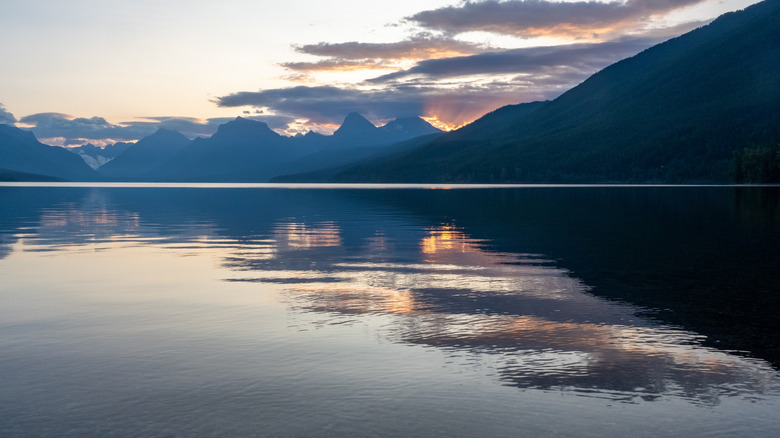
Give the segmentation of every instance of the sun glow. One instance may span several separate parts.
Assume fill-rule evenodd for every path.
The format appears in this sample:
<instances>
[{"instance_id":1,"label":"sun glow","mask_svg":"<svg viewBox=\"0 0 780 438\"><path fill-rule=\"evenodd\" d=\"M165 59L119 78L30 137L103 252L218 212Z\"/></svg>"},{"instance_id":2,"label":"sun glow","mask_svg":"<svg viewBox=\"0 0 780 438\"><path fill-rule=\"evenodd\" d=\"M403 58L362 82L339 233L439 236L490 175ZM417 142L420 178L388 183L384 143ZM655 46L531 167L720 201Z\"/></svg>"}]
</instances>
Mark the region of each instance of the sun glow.
<instances>
[{"instance_id":1,"label":"sun glow","mask_svg":"<svg viewBox=\"0 0 780 438\"><path fill-rule=\"evenodd\" d=\"M433 126L437 128L447 132L455 130L467 125L471 121L458 124L451 124L444 121L440 120L436 114L428 116L421 116L421 118Z\"/></svg>"}]
</instances>

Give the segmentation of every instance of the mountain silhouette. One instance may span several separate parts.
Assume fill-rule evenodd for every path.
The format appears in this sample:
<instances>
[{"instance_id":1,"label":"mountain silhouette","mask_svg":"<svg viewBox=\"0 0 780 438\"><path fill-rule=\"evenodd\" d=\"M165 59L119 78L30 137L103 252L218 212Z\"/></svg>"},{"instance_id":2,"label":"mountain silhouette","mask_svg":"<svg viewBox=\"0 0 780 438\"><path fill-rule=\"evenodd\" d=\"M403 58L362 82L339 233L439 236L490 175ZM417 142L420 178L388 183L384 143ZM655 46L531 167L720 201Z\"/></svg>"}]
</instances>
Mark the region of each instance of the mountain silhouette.
<instances>
[{"instance_id":1,"label":"mountain silhouette","mask_svg":"<svg viewBox=\"0 0 780 438\"><path fill-rule=\"evenodd\" d=\"M330 179L344 171L361 163L374 163L406 151L412 150L430 142L444 133L440 132L433 134L418 136L408 140L396 142L389 145L370 146L347 148L328 148L309 155L279 168L278 175L270 179L271 182L287 183L300 182L322 182Z\"/></svg>"},{"instance_id":2,"label":"mountain silhouette","mask_svg":"<svg viewBox=\"0 0 780 438\"><path fill-rule=\"evenodd\" d=\"M197 138L165 163L148 174L149 179L165 181L265 181L278 163L293 159L296 155L294 148L288 148L284 138L270 129L266 123L239 117L234 120L220 126L215 134L209 138Z\"/></svg>"},{"instance_id":3,"label":"mountain silhouette","mask_svg":"<svg viewBox=\"0 0 780 438\"><path fill-rule=\"evenodd\" d=\"M522 114L512 115L512 108L505 108L404 155L347 170L334 177L334 181L438 182L726 182L735 156L744 148L755 145L774 145L780 142L780 45L776 43L780 30L780 1L773 0L756 4L742 11L725 14L708 25L653 47L635 56L609 66L553 101L543 103Z\"/></svg>"},{"instance_id":4,"label":"mountain silhouette","mask_svg":"<svg viewBox=\"0 0 780 438\"><path fill-rule=\"evenodd\" d=\"M217 131L213 137L221 141L226 142L236 141L241 142L245 141L250 138L258 141L279 140L281 136L269 128L267 124L263 122L238 117L234 120L219 126Z\"/></svg>"},{"instance_id":5,"label":"mountain silhouette","mask_svg":"<svg viewBox=\"0 0 780 438\"><path fill-rule=\"evenodd\" d=\"M90 181L98 179L96 172L91 168L79 157L63 148L55 146L50 146L40 143L32 133L12 126L0 124L0 169L6 170L4 179L60 179L74 181ZM33 174L26 178L24 174Z\"/></svg>"},{"instance_id":6,"label":"mountain silhouette","mask_svg":"<svg viewBox=\"0 0 780 438\"><path fill-rule=\"evenodd\" d=\"M317 169L343 165L350 162L355 163L377 152L377 147L389 146L397 142L433 132L441 132L423 120L403 119L379 128L357 113L347 115L341 127L331 135L324 135L312 132L292 137L281 136L272 130L266 123L240 117L220 126L212 137L196 139L163 164L146 174L145 180L172 181L246 181L263 182L280 175L306 172Z\"/></svg>"},{"instance_id":7,"label":"mountain silhouette","mask_svg":"<svg viewBox=\"0 0 780 438\"><path fill-rule=\"evenodd\" d=\"M209 138L198 138L192 141L175 131L163 129L132 144L118 143L103 149L90 144L71 149L70 161L78 154L97 169L99 173L87 172L88 176L66 176L61 172L50 173L45 167L16 167L9 161L13 154L6 154L8 171L23 172L12 175L6 172L6 179L20 179L29 178L39 180L48 176L65 179L102 179L112 181L201 181L224 182L264 182L281 175L304 173L326 168L330 176L334 168L343 169L349 165L410 148L410 144L417 146L423 141L407 142L412 139L441 134L439 130L420 118L400 118L378 128L358 113L348 114L341 127L330 136L312 132L292 137L285 137L275 132L264 122L239 117L218 127L217 132ZM35 139L31 134L16 134L22 137ZM126 149L112 158L110 154Z\"/></svg>"},{"instance_id":8,"label":"mountain silhouette","mask_svg":"<svg viewBox=\"0 0 780 438\"><path fill-rule=\"evenodd\" d=\"M338 142L338 146L344 147L349 146L374 144L379 134L379 129L361 115L353 112L347 115L342 124L333 134L332 138Z\"/></svg>"},{"instance_id":9,"label":"mountain silhouette","mask_svg":"<svg viewBox=\"0 0 780 438\"><path fill-rule=\"evenodd\" d=\"M133 180L142 178L151 171L167 162L180 151L192 142L177 131L160 129L152 135L145 137L129 147L115 158L98 168L99 173L110 179L117 180Z\"/></svg>"},{"instance_id":10,"label":"mountain silhouette","mask_svg":"<svg viewBox=\"0 0 780 438\"><path fill-rule=\"evenodd\" d=\"M439 134L443 133L440 129L436 128L426 121L419 117L407 117L405 118L398 118L386 124L378 129L383 142L394 143L432 134Z\"/></svg>"},{"instance_id":11,"label":"mountain silhouette","mask_svg":"<svg viewBox=\"0 0 780 438\"><path fill-rule=\"evenodd\" d=\"M443 132L419 117L398 118L378 128L361 115L353 112L347 115L340 128L335 131L330 139L331 147L375 146L380 145L387 145L425 135Z\"/></svg>"}]
</instances>

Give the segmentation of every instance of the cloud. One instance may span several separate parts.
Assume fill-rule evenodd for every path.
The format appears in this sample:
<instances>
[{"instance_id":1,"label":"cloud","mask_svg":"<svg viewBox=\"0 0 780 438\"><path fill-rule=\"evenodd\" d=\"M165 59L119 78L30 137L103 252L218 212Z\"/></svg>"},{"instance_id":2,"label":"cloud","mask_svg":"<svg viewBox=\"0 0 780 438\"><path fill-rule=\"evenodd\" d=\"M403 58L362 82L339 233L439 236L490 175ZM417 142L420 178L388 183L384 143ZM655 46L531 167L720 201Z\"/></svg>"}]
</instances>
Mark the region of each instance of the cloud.
<instances>
[{"instance_id":1,"label":"cloud","mask_svg":"<svg viewBox=\"0 0 780 438\"><path fill-rule=\"evenodd\" d=\"M7 111L2 103L0 103L0 124L4 124L13 125L16 123L16 118L11 113Z\"/></svg>"},{"instance_id":2,"label":"cloud","mask_svg":"<svg viewBox=\"0 0 780 438\"><path fill-rule=\"evenodd\" d=\"M279 65L290 70L306 72L323 71L352 71L386 69L398 68L399 61L434 59L480 53L487 49L486 45L455 40L450 37L433 35L429 33L420 33L402 41L387 43L367 43L359 42L331 43L321 42L317 44L292 46L297 52L327 58L319 61L309 62L288 62Z\"/></svg>"},{"instance_id":3,"label":"cloud","mask_svg":"<svg viewBox=\"0 0 780 438\"><path fill-rule=\"evenodd\" d=\"M205 120L183 117L147 117L140 121L125 122L117 124L111 123L101 117L82 118L60 113L48 112L50 113L39 113L23 117L19 122L30 126L30 130L40 139L58 139L57 142L64 144L81 144L91 141L135 141L152 134L161 128L175 130L190 138L203 135L212 135L220 124L231 119L211 119Z\"/></svg>"},{"instance_id":4,"label":"cloud","mask_svg":"<svg viewBox=\"0 0 780 438\"><path fill-rule=\"evenodd\" d=\"M103 117L82 118L60 113L50 112L46 113L39 113L23 117L18 122L28 125L32 125L31 130L38 138L49 138L58 137L68 139L80 138L89 139L98 139L111 138L121 140L135 140L147 134L148 130L115 125L108 122Z\"/></svg>"},{"instance_id":5,"label":"cloud","mask_svg":"<svg viewBox=\"0 0 780 438\"><path fill-rule=\"evenodd\" d=\"M420 114L422 110L421 99L410 99L406 94L399 94L392 88L377 90L361 90L355 87L317 86L297 86L297 87L252 91L243 91L220 97L215 101L220 107L230 107L252 106L260 108L271 108L275 113L288 114L307 119L313 123L340 123L347 113L358 112L370 118L384 118L400 116L411 116Z\"/></svg>"},{"instance_id":6,"label":"cloud","mask_svg":"<svg viewBox=\"0 0 780 438\"><path fill-rule=\"evenodd\" d=\"M406 19L424 28L441 31L451 35L473 31L481 31L530 38L542 36L560 36L582 38L604 37L629 30L643 28L648 20L665 15L672 11L703 2L705 0L634 0L603 2L590 1L556 2L536 0L510 1L487 0L478 2L474 1L467 1L458 6L452 6L420 12Z\"/></svg>"},{"instance_id":7,"label":"cloud","mask_svg":"<svg viewBox=\"0 0 780 438\"><path fill-rule=\"evenodd\" d=\"M312 62L289 62L280 64L281 66L290 70L307 72L322 71L359 71L381 69L386 69L392 67L384 62L372 60L362 60L356 61L345 59L339 59L335 58Z\"/></svg>"},{"instance_id":8,"label":"cloud","mask_svg":"<svg viewBox=\"0 0 780 438\"><path fill-rule=\"evenodd\" d=\"M476 55L423 61L408 69L384 75L368 81L377 84L414 76L424 76L438 79L478 75L490 75L511 73L533 75L550 75L557 71L575 71L585 77L608 65L646 49L660 40L654 39L633 38L602 43L565 45L559 46L537 47L489 52Z\"/></svg>"},{"instance_id":9,"label":"cloud","mask_svg":"<svg viewBox=\"0 0 780 438\"><path fill-rule=\"evenodd\" d=\"M219 125L232 120L232 118L212 118L205 120L190 117L170 116L143 117L146 121L123 122L122 125L128 128L142 128L154 132L158 129L162 128L177 131L190 138L201 136L209 136L214 133Z\"/></svg>"},{"instance_id":10,"label":"cloud","mask_svg":"<svg viewBox=\"0 0 780 438\"><path fill-rule=\"evenodd\" d=\"M461 41L448 37L437 36L427 33L422 33L399 42L385 43L364 43L360 42L330 43L323 42L311 45L293 46L298 53L349 60L380 59L391 59L395 60L402 59L427 59L477 53L485 50L484 45Z\"/></svg>"}]
</instances>

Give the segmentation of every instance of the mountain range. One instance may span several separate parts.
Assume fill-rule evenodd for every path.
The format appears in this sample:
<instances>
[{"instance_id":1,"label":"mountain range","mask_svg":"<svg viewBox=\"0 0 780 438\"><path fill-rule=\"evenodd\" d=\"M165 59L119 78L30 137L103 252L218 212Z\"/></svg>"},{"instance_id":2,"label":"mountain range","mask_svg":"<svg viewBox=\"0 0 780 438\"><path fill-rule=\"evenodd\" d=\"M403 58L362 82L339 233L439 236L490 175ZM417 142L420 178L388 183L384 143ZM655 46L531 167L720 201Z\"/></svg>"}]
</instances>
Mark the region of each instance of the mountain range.
<instances>
[{"instance_id":1,"label":"mountain range","mask_svg":"<svg viewBox=\"0 0 780 438\"><path fill-rule=\"evenodd\" d=\"M444 134L420 118L399 118L379 128L355 112L348 115L333 135L309 134L284 138L261 122L240 117L219 127L212 137L189 140L177 132L162 130L127 147L113 158L84 146L78 151L97 171L63 149L43 145L30 133L8 125L0 126L0 165L8 179L31 177L76 180L159 181L283 181L492 183L501 182L563 182L722 183L752 175L779 175L780 124L780 0L767 0L737 12L725 14L708 25L655 46L600 71L554 100L510 105L489 113L463 128ZM768 170L752 171L750 166Z\"/></svg>"},{"instance_id":2,"label":"mountain range","mask_svg":"<svg viewBox=\"0 0 780 438\"><path fill-rule=\"evenodd\" d=\"M285 173L300 172L316 169L326 162L332 165L354 161L359 157L371 155L400 141L433 133L442 133L420 118L397 119L381 127L377 127L357 113L347 115L341 127L331 135L323 135L310 132L306 135L290 137L282 136L270 129L266 123L240 117L219 127L216 133L208 138L198 138L184 145L183 137L177 141L167 140L169 145L177 149L174 154L162 153L168 150L157 144L155 148L143 144L146 139L141 140L114 160L97 170L110 178L118 176L108 172L117 165L140 170L135 174L124 173L123 178L130 180L165 181L204 181L227 182L244 181L248 182L265 181ZM147 166L142 168L136 164L125 165L128 155L143 145Z\"/></svg>"},{"instance_id":3,"label":"mountain range","mask_svg":"<svg viewBox=\"0 0 780 438\"><path fill-rule=\"evenodd\" d=\"M210 137L191 140L176 131L163 129L134 143L118 143L102 148L89 144L74 148L65 148L45 145L37 141L32 133L7 125L0 125L0 180L166 181L263 182L281 174L306 172L325 166L340 166L404 149L404 144L395 148L396 143L418 137L435 136L443 132L419 118L398 118L378 128L358 113L347 114L342 126L331 135L324 135L312 132L292 137L282 136L270 129L266 123L239 117L218 127L217 132Z\"/></svg>"}]
</instances>

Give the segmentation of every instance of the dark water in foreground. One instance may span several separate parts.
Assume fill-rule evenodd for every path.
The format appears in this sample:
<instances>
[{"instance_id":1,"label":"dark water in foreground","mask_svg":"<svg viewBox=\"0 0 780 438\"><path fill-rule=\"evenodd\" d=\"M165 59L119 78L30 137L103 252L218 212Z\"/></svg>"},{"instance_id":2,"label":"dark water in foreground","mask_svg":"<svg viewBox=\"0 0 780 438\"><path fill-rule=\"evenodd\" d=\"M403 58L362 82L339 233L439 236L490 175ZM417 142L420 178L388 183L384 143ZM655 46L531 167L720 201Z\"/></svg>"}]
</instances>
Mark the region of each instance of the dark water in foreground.
<instances>
[{"instance_id":1,"label":"dark water in foreground","mask_svg":"<svg viewBox=\"0 0 780 438\"><path fill-rule=\"evenodd\" d=\"M775 436L780 435L780 317L780 189L739 187L548 187L463 190L138 187L0 187L0 437L95 436Z\"/></svg>"}]
</instances>

